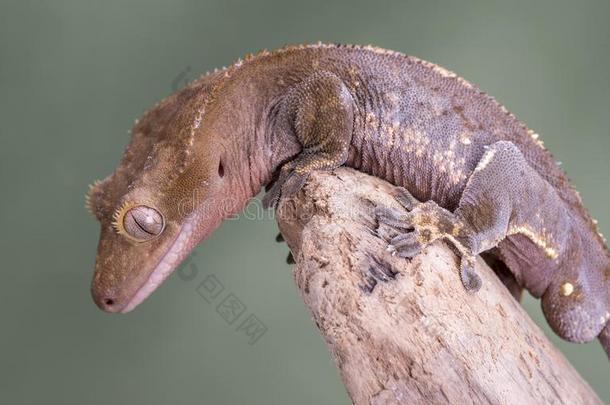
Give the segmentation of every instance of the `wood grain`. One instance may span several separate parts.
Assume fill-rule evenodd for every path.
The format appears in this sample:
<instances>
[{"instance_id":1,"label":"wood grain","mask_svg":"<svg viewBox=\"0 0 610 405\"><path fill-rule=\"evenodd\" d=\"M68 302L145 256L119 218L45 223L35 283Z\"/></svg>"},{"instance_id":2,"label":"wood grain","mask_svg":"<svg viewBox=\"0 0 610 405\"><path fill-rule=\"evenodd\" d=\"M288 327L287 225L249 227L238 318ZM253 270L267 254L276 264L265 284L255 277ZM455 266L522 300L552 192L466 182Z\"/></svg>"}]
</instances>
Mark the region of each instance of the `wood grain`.
<instances>
[{"instance_id":1,"label":"wood grain","mask_svg":"<svg viewBox=\"0 0 610 405\"><path fill-rule=\"evenodd\" d=\"M390 255L385 250L387 243L382 239L392 231L379 227L372 214L375 206L382 205L401 209L389 194L393 186L384 181L347 168L341 168L332 173L315 173L295 199L282 201L277 213L281 231L297 262L294 275L299 290L330 350L351 399L357 404L422 404L441 403L464 404L601 404L600 400L559 351L553 346L481 259L476 268L484 283L479 293L469 294L462 288L457 271L457 257L443 241L432 245L411 261ZM361 287L371 266L396 276L386 281L379 281L372 292L364 292Z\"/></svg>"}]
</instances>

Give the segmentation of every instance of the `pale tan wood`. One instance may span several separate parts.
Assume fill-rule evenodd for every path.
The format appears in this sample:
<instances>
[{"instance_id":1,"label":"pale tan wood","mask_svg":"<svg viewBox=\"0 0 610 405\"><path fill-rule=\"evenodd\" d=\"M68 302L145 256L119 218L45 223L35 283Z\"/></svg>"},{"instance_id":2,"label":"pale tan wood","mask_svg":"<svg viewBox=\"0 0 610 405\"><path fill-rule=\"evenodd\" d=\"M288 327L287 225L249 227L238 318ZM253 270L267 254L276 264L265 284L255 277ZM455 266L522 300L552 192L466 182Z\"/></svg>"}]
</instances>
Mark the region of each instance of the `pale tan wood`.
<instances>
[{"instance_id":1,"label":"pale tan wood","mask_svg":"<svg viewBox=\"0 0 610 405\"><path fill-rule=\"evenodd\" d=\"M440 403L463 404L601 404L600 400L564 357L548 340L481 259L477 269L485 285L477 294L469 294L462 288L457 271L457 259L452 250L442 242L432 245L412 261L390 256L385 250L387 244L377 235L377 224L371 213L377 204L401 208L388 194L392 186L381 180L347 168L341 168L333 173L315 173L295 200L282 202L277 216L280 228L297 262L294 274L298 288L329 348L351 398L355 404L423 404ZM397 272L395 280L378 283L372 293L364 293L359 286L371 260Z\"/></svg>"}]
</instances>

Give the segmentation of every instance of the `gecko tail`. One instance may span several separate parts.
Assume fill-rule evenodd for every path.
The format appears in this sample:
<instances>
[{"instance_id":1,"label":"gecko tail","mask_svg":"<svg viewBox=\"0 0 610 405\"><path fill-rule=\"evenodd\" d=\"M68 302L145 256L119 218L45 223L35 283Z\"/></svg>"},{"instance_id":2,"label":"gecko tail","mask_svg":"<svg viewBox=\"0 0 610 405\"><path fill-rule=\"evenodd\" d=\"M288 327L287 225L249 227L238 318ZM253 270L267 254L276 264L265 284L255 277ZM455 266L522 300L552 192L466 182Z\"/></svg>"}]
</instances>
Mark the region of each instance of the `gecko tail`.
<instances>
[{"instance_id":1,"label":"gecko tail","mask_svg":"<svg viewBox=\"0 0 610 405\"><path fill-rule=\"evenodd\" d=\"M598 338L607 355L610 361L610 323L609 321L599 335Z\"/></svg>"}]
</instances>

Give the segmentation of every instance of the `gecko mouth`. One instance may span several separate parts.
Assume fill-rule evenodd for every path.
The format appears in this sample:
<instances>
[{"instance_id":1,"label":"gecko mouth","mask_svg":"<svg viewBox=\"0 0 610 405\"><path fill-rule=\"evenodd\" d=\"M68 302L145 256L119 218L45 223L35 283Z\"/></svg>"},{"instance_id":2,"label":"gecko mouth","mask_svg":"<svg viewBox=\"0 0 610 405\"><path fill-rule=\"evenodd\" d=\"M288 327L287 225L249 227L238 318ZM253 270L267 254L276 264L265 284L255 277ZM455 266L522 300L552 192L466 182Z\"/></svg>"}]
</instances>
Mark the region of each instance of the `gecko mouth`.
<instances>
[{"instance_id":1,"label":"gecko mouth","mask_svg":"<svg viewBox=\"0 0 610 405\"><path fill-rule=\"evenodd\" d=\"M169 248L161 258L146 280L133 295L126 305L119 311L123 313L129 312L142 302L159 287L162 282L172 273L180 262L185 258L192 248L192 235L195 227L196 217L192 216L185 220L176 237Z\"/></svg>"}]
</instances>

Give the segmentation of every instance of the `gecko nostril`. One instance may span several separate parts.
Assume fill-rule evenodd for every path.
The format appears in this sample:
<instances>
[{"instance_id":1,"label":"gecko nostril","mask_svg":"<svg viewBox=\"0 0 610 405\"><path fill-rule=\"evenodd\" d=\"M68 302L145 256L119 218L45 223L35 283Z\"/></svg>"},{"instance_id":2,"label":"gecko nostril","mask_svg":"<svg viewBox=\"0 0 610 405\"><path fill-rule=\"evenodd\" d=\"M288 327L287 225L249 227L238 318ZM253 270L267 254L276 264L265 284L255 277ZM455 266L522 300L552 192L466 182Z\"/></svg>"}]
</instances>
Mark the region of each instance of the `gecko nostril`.
<instances>
[{"instance_id":1,"label":"gecko nostril","mask_svg":"<svg viewBox=\"0 0 610 405\"><path fill-rule=\"evenodd\" d=\"M218 169L218 173L219 177L223 178L225 173L224 169L224 166L222 160L219 161Z\"/></svg>"},{"instance_id":2,"label":"gecko nostril","mask_svg":"<svg viewBox=\"0 0 610 405\"><path fill-rule=\"evenodd\" d=\"M104 304L108 307L109 307L113 306L115 302L114 299L110 298L105 298L104 300Z\"/></svg>"}]
</instances>

